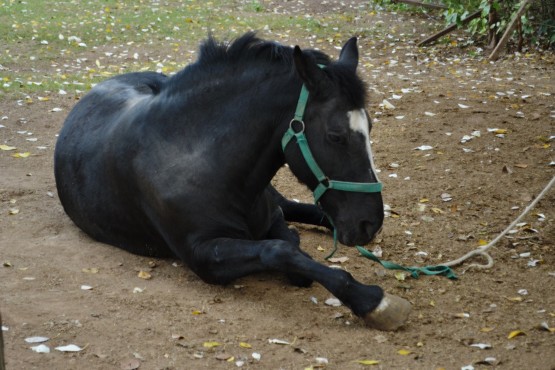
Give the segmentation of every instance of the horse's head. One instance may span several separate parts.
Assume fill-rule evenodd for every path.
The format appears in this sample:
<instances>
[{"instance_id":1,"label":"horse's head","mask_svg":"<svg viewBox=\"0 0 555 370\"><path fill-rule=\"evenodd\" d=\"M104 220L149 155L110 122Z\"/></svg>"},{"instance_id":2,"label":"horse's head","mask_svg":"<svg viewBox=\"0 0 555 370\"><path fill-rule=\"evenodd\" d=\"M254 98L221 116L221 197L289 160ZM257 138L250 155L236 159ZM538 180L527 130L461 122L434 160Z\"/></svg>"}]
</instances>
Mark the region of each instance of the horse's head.
<instances>
[{"instance_id":1,"label":"horse's head","mask_svg":"<svg viewBox=\"0 0 555 370\"><path fill-rule=\"evenodd\" d=\"M319 65L309 53L304 53L296 46L293 53L295 67L304 85L295 116L282 143L284 149L286 160L295 176L314 192L315 199L331 219L336 228L339 241L346 245L367 244L381 228L384 216L380 185L374 171L370 142L371 121L365 109L365 86L357 76L358 54L356 39L352 38L343 47L338 61L325 66ZM309 96L304 113L303 94ZM296 140L298 145L288 142Z\"/></svg>"}]
</instances>

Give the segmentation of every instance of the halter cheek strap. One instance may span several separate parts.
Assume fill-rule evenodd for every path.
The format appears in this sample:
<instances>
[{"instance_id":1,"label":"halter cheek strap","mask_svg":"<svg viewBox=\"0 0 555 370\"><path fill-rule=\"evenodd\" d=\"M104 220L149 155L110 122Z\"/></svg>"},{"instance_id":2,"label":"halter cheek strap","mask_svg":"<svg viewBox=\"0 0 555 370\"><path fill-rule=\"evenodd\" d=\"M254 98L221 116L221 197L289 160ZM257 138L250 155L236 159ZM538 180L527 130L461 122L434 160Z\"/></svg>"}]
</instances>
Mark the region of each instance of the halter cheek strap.
<instances>
[{"instance_id":1,"label":"halter cheek strap","mask_svg":"<svg viewBox=\"0 0 555 370\"><path fill-rule=\"evenodd\" d=\"M288 129L282 138L281 144L283 152L292 139L295 138L304 159L314 176L316 177L318 184L313 191L314 200L316 204L324 193L329 189L351 192L376 193L381 192L383 186L380 182L372 183L349 182L343 181L331 180L326 176L318 165L309 147L305 133L305 125L303 119L305 109L309 94L308 90L304 84L303 84L297 105L295 115L291 121Z\"/></svg>"}]
</instances>

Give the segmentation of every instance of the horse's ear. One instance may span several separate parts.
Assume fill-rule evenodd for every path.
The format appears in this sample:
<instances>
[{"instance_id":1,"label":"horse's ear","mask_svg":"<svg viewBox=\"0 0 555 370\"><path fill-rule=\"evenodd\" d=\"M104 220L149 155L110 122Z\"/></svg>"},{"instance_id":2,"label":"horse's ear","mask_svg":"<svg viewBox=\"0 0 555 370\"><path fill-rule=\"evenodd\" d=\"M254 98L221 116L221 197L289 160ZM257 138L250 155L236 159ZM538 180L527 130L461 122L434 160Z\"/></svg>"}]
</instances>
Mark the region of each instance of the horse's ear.
<instances>
[{"instance_id":1,"label":"horse's ear","mask_svg":"<svg viewBox=\"0 0 555 370\"><path fill-rule=\"evenodd\" d=\"M340 53L339 60L339 64L345 65L351 70L355 73L358 63L358 56L359 58L357 43L357 37L353 37L347 41L343 47Z\"/></svg>"},{"instance_id":2,"label":"horse's ear","mask_svg":"<svg viewBox=\"0 0 555 370\"><path fill-rule=\"evenodd\" d=\"M294 46L293 57L296 70L299 76L306 86L309 91L314 92L319 90L318 87L320 84L324 83L325 79L325 73L321 70L313 59L307 55L306 56L298 46Z\"/></svg>"}]
</instances>

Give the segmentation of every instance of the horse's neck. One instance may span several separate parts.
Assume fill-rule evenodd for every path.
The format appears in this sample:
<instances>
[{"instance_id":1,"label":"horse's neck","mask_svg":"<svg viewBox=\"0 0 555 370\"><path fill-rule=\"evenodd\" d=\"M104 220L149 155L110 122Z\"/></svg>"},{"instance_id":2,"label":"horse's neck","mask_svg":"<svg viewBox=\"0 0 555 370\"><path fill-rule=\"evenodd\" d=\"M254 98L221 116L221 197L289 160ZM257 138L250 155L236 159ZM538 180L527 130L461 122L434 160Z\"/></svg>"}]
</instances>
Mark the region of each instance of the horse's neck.
<instances>
[{"instance_id":1,"label":"horse's neck","mask_svg":"<svg viewBox=\"0 0 555 370\"><path fill-rule=\"evenodd\" d=\"M288 127L289 122L293 117L300 87L296 88L297 83L291 82L291 84L263 84L256 94L244 98L248 99L246 115L247 119L236 123L243 134L246 144L240 150L246 151L246 161L247 165L244 170L247 175L245 182L246 187L253 192L261 191L270 181L278 170L285 162L281 146L281 139Z\"/></svg>"}]
</instances>

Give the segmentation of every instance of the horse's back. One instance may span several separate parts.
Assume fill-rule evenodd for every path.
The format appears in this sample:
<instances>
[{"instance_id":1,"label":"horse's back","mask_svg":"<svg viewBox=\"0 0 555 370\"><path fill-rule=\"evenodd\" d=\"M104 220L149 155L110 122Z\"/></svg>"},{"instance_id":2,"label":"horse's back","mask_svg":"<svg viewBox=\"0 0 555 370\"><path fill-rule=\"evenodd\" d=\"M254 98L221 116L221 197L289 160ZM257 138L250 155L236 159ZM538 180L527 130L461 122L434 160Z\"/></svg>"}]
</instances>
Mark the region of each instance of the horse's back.
<instances>
[{"instance_id":1,"label":"horse's back","mask_svg":"<svg viewBox=\"0 0 555 370\"><path fill-rule=\"evenodd\" d=\"M54 159L56 183L60 200L66 212L77 225L95 239L122 247L138 253L145 254L143 250L132 250L134 243L142 246L163 243L145 218L135 198L137 194L136 185L131 181L126 182L121 180L131 168L132 161L139 144L139 134L126 127L135 123L140 115L134 112L142 105L162 90L166 79L164 75L150 72L122 74L97 85L77 103L68 116L60 133L56 146Z\"/></svg>"}]
</instances>

